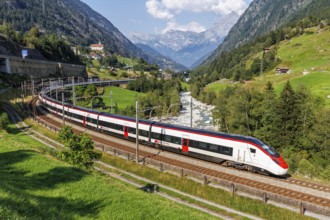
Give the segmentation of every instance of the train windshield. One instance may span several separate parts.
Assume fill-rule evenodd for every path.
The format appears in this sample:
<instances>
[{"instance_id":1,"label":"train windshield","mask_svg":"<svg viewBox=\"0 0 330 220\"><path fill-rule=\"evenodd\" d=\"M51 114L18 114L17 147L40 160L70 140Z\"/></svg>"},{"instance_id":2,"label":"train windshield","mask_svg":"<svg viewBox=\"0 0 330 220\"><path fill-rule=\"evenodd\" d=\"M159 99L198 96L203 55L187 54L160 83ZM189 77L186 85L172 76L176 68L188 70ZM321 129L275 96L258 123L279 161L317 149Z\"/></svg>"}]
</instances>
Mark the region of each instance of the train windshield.
<instances>
[{"instance_id":1,"label":"train windshield","mask_svg":"<svg viewBox=\"0 0 330 220\"><path fill-rule=\"evenodd\" d=\"M268 153L272 156L277 158L280 157L279 153L277 152L276 151L273 147L269 146L261 141L259 140L257 140L257 141L262 148Z\"/></svg>"}]
</instances>

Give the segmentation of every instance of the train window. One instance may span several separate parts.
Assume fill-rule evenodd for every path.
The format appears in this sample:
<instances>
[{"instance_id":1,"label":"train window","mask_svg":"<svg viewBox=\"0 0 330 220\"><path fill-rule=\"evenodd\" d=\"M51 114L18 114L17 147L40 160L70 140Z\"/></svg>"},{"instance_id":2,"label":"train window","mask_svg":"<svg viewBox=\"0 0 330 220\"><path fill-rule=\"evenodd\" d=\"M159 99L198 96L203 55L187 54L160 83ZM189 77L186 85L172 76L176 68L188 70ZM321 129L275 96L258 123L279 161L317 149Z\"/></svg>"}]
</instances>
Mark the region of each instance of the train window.
<instances>
[{"instance_id":1,"label":"train window","mask_svg":"<svg viewBox=\"0 0 330 220\"><path fill-rule=\"evenodd\" d=\"M207 143L201 142L199 142L199 148L203 149L207 149Z\"/></svg>"},{"instance_id":2,"label":"train window","mask_svg":"<svg viewBox=\"0 0 330 220\"><path fill-rule=\"evenodd\" d=\"M83 116L79 115L76 114L75 117L76 118L80 120L84 119L83 118Z\"/></svg>"},{"instance_id":3,"label":"train window","mask_svg":"<svg viewBox=\"0 0 330 220\"><path fill-rule=\"evenodd\" d=\"M232 148L222 146L221 149L221 154L228 155L228 156L232 156L233 150Z\"/></svg>"},{"instance_id":4,"label":"train window","mask_svg":"<svg viewBox=\"0 0 330 220\"><path fill-rule=\"evenodd\" d=\"M129 126L128 131L128 132L132 134L136 134L136 129L134 128L130 128Z\"/></svg>"},{"instance_id":5,"label":"train window","mask_svg":"<svg viewBox=\"0 0 330 220\"><path fill-rule=\"evenodd\" d=\"M141 136L148 137L148 131L143 130L139 130L139 133Z\"/></svg>"},{"instance_id":6,"label":"train window","mask_svg":"<svg viewBox=\"0 0 330 220\"><path fill-rule=\"evenodd\" d=\"M183 139L183 146L187 146L188 144L188 139Z\"/></svg>"},{"instance_id":7,"label":"train window","mask_svg":"<svg viewBox=\"0 0 330 220\"><path fill-rule=\"evenodd\" d=\"M254 140L268 153L272 156L277 158L281 156L276 151L276 150L270 146L269 146L261 141L257 139Z\"/></svg>"},{"instance_id":8,"label":"train window","mask_svg":"<svg viewBox=\"0 0 330 220\"><path fill-rule=\"evenodd\" d=\"M105 127L109 127L105 124L108 124L106 122L102 121L99 120L99 126Z\"/></svg>"},{"instance_id":9,"label":"train window","mask_svg":"<svg viewBox=\"0 0 330 220\"><path fill-rule=\"evenodd\" d=\"M163 140L167 142L172 142L172 136L168 135L164 135L163 138L164 136Z\"/></svg>"},{"instance_id":10,"label":"train window","mask_svg":"<svg viewBox=\"0 0 330 220\"><path fill-rule=\"evenodd\" d=\"M215 152L219 152L219 146L214 144L209 144L209 150Z\"/></svg>"},{"instance_id":11,"label":"train window","mask_svg":"<svg viewBox=\"0 0 330 220\"><path fill-rule=\"evenodd\" d=\"M181 144L181 138L175 137L173 137L173 143L176 144Z\"/></svg>"},{"instance_id":12,"label":"train window","mask_svg":"<svg viewBox=\"0 0 330 220\"><path fill-rule=\"evenodd\" d=\"M195 147L196 145L195 146L196 142L192 140L190 140L189 143L189 147Z\"/></svg>"},{"instance_id":13,"label":"train window","mask_svg":"<svg viewBox=\"0 0 330 220\"><path fill-rule=\"evenodd\" d=\"M152 132L151 135L152 138L155 139L160 139L161 135L158 133L156 133Z\"/></svg>"},{"instance_id":14,"label":"train window","mask_svg":"<svg viewBox=\"0 0 330 220\"><path fill-rule=\"evenodd\" d=\"M262 144L262 148L266 150L270 155L275 157L278 158L280 156L276 151L275 149L269 146L264 144L263 146Z\"/></svg>"},{"instance_id":15,"label":"train window","mask_svg":"<svg viewBox=\"0 0 330 220\"><path fill-rule=\"evenodd\" d=\"M256 153L256 149L254 149L250 148L250 152L255 154Z\"/></svg>"}]
</instances>

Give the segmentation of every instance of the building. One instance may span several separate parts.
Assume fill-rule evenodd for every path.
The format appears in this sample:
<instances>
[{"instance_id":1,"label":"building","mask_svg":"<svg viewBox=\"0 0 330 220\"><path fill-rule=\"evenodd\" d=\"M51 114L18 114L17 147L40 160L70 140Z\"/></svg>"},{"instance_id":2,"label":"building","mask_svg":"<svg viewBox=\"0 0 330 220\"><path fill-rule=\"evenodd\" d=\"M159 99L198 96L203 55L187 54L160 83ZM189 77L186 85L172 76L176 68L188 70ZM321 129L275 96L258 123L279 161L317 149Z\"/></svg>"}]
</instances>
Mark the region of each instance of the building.
<instances>
[{"instance_id":1,"label":"building","mask_svg":"<svg viewBox=\"0 0 330 220\"><path fill-rule=\"evenodd\" d=\"M102 53L104 49L104 45L99 42L99 44L94 44L90 45L90 49L93 51L102 51Z\"/></svg>"},{"instance_id":2,"label":"building","mask_svg":"<svg viewBox=\"0 0 330 220\"><path fill-rule=\"evenodd\" d=\"M289 68L276 68L276 75L288 74L287 73L289 74L291 71Z\"/></svg>"}]
</instances>

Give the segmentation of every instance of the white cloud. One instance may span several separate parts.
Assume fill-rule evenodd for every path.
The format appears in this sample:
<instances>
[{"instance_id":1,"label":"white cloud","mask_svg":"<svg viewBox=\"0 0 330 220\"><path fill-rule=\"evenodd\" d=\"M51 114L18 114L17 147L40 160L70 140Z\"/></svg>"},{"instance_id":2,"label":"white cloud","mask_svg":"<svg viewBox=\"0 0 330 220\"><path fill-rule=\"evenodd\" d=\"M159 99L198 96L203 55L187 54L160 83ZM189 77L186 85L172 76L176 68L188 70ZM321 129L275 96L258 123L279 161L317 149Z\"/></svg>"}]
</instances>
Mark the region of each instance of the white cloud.
<instances>
[{"instance_id":1,"label":"white cloud","mask_svg":"<svg viewBox=\"0 0 330 220\"><path fill-rule=\"evenodd\" d=\"M234 11L239 14L242 14L248 5L245 0L147 0L146 5L149 14L150 14L156 18L165 19L173 19L174 15L184 11L200 13L203 12L210 12L219 14L223 15L224 14L228 14Z\"/></svg>"},{"instance_id":2,"label":"white cloud","mask_svg":"<svg viewBox=\"0 0 330 220\"><path fill-rule=\"evenodd\" d=\"M167 19L165 20L172 19L174 16L170 12L162 3L157 0L147 0L146 5L148 13L154 17L160 19Z\"/></svg>"},{"instance_id":3,"label":"white cloud","mask_svg":"<svg viewBox=\"0 0 330 220\"><path fill-rule=\"evenodd\" d=\"M183 12L202 13L215 13L219 15L224 15L232 13L230 12L235 12L238 14L242 14L248 6L248 2L251 0L146 0L146 7L149 14L155 18L167 21L167 26L162 32L166 32L170 30L175 30L201 32L205 30L203 26L196 22L192 22L184 25L177 23L175 16Z\"/></svg>"},{"instance_id":4,"label":"white cloud","mask_svg":"<svg viewBox=\"0 0 330 220\"><path fill-rule=\"evenodd\" d=\"M165 33L172 30L187 31L198 32L196 33L202 32L206 30L205 27L204 27L197 22L191 22L185 25L181 25L177 23L174 21L170 21L167 23L167 27L161 32Z\"/></svg>"}]
</instances>

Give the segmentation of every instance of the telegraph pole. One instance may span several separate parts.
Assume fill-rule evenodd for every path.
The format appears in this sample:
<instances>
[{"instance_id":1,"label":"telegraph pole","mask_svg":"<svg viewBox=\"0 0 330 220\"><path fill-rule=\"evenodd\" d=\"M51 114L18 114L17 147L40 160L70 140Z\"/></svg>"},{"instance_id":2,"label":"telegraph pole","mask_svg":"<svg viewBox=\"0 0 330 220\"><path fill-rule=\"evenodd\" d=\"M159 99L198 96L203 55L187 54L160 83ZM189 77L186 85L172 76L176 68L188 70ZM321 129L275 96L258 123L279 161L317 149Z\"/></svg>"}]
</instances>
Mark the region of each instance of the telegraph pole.
<instances>
[{"instance_id":1,"label":"telegraph pole","mask_svg":"<svg viewBox=\"0 0 330 220\"><path fill-rule=\"evenodd\" d=\"M112 114L113 113L112 100L112 89L110 92L110 113Z\"/></svg>"},{"instance_id":2,"label":"telegraph pole","mask_svg":"<svg viewBox=\"0 0 330 220\"><path fill-rule=\"evenodd\" d=\"M138 101L136 101L136 162L138 165L139 161L139 127L138 123L139 119L138 114L139 114L138 105Z\"/></svg>"},{"instance_id":3,"label":"telegraph pole","mask_svg":"<svg viewBox=\"0 0 330 220\"><path fill-rule=\"evenodd\" d=\"M193 100L191 96L190 107L190 111L191 109L190 116L190 126L192 129L193 125Z\"/></svg>"},{"instance_id":4,"label":"telegraph pole","mask_svg":"<svg viewBox=\"0 0 330 220\"><path fill-rule=\"evenodd\" d=\"M62 117L63 119L62 124L62 128L65 124L64 110L64 93L62 93Z\"/></svg>"},{"instance_id":5,"label":"telegraph pole","mask_svg":"<svg viewBox=\"0 0 330 220\"><path fill-rule=\"evenodd\" d=\"M31 95L33 98L34 94L34 81L32 77L31 78Z\"/></svg>"},{"instance_id":6,"label":"telegraph pole","mask_svg":"<svg viewBox=\"0 0 330 220\"><path fill-rule=\"evenodd\" d=\"M75 94L75 88L74 83L75 85L74 79L74 75L72 78L72 99L74 107L76 104L76 100L74 99L76 99Z\"/></svg>"},{"instance_id":7,"label":"telegraph pole","mask_svg":"<svg viewBox=\"0 0 330 220\"><path fill-rule=\"evenodd\" d=\"M264 75L263 74L263 63L264 55L264 51L262 54L260 68L260 76Z\"/></svg>"}]
</instances>

